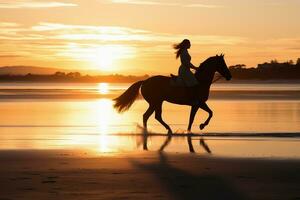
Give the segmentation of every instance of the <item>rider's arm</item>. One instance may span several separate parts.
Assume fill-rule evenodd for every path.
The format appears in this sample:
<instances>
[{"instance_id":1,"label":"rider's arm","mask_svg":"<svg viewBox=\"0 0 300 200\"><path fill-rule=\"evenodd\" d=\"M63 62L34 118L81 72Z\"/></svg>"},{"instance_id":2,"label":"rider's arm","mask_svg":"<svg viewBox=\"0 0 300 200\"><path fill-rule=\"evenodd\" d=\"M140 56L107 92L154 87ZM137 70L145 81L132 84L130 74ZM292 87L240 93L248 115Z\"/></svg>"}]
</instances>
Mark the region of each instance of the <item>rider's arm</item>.
<instances>
[{"instance_id":1,"label":"rider's arm","mask_svg":"<svg viewBox=\"0 0 300 200\"><path fill-rule=\"evenodd\" d=\"M189 57L187 50L185 53L184 51L181 55L181 61L184 66L188 66L192 69L196 69L195 70L198 68L194 66L190 61L190 55Z\"/></svg>"},{"instance_id":2,"label":"rider's arm","mask_svg":"<svg viewBox=\"0 0 300 200\"><path fill-rule=\"evenodd\" d=\"M196 70L197 70L197 67L195 66L191 63L190 64L190 68Z\"/></svg>"}]
</instances>

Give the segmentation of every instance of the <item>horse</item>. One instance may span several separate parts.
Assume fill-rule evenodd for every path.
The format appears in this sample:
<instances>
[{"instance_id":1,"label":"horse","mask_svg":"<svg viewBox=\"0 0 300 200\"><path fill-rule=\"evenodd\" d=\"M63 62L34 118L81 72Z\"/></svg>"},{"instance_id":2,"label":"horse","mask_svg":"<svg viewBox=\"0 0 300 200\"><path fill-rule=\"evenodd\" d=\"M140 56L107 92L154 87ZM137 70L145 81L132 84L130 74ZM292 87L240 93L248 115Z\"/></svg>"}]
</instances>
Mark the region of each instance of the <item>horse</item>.
<instances>
[{"instance_id":1,"label":"horse","mask_svg":"<svg viewBox=\"0 0 300 200\"><path fill-rule=\"evenodd\" d=\"M215 73L217 72L223 76L227 81L231 80L232 76L225 61L223 54L207 58L200 66L199 66L194 74L199 83L195 90L197 98L197 101L192 100L190 96L187 93L187 88L182 86L175 86L171 84L172 80L172 77L162 76L154 76L142 81L139 81L133 84L122 94L118 97L114 99L114 108L120 113L128 110L138 97L140 88L141 88L141 94L148 103L149 107L143 115L143 125L146 131L147 129L147 122L150 116L155 112L155 119L163 125L167 130L169 134L173 134L172 130L168 124L166 124L162 118L162 105L164 101L175 104L191 106L188 128L187 130L190 132L196 114L199 108L200 108L207 112L209 115L205 122L199 125L202 131L209 123L213 115L213 111L209 107L206 102L209 97L210 87L214 80Z\"/></svg>"}]
</instances>

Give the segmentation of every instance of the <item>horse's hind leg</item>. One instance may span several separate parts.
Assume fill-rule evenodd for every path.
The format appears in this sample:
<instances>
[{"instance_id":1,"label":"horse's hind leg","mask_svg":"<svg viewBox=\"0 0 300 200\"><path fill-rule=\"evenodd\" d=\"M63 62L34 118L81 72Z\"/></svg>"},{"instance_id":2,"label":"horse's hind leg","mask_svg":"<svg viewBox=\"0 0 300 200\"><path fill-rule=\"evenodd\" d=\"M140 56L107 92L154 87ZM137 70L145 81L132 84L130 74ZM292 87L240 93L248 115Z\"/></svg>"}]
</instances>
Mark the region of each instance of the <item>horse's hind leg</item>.
<instances>
[{"instance_id":1,"label":"horse's hind leg","mask_svg":"<svg viewBox=\"0 0 300 200\"><path fill-rule=\"evenodd\" d=\"M156 105L155 110L155 116L156 120L160 122L168 131L168 134L172 134L172 130L171 129L163 120L161 114L162 116L162 102L160 102L160 103Z\"/></svg>"},{"instance_id":2,"label":"horse's hind leg","mask_svg":"<svg viewBox=\"0 0 300 200\"><path fill-rule=\"evenodd\" d=\"M150 103L149 106L149 107L145 113L144 112L143 119L143 125L146 130L147 128L147 122L149 118L153 113L155 109L154 106L153 107Z\"/></svg>"}]
</instances>

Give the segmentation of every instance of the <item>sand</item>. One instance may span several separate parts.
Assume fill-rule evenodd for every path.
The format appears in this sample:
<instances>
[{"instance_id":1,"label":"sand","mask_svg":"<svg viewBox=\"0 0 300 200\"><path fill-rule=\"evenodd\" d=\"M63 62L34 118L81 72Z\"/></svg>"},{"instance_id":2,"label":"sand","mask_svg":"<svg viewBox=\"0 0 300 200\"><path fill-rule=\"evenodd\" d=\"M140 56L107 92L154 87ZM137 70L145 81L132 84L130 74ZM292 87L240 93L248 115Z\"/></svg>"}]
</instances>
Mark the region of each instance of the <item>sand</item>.
<instances>
[{"instance_id":1,"label":"sand","mask_svg":"<svg viewBox=\"0 0 300 200\"><path fill-rule=\"evenodd\" d=\"M1 179L0 186L0 200L31 199L41 200L46 199L85 199L179 199L278 199L300 199L300 160L240 158L230 158L210 156L195 154L146 152L115 154L90 154L84 151L48 150L15 150L13 151L0 151L0 175Z\"/></svg>"}]
</instances>

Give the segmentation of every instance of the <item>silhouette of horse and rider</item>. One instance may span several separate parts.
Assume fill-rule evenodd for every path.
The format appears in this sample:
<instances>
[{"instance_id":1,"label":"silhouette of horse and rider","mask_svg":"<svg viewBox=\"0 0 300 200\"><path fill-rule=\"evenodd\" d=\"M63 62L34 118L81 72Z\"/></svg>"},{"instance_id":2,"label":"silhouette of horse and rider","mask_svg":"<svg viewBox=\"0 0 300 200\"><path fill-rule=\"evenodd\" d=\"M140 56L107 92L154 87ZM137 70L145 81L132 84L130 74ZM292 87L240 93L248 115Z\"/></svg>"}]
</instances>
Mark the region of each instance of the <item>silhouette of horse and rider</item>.
<instances>
[{"instance_id":1,"label":"silhouette of horse and rider","mask_svg":"<svg viewBox=\"0 0 300 200\"><path fill-rule=\"evenodd\" d=\"M199 67L195 67L191 62L191 57L188 52L188 49L192 46L189 40L185 39L181 43L174 45L174 49L176 49L176 58L180 58L181 64L178 71L178 76L171 75L171 77L163 76L154 76L142 81L139 81L130 86L125 92L114 100L115 102L114 106L120 113L128 110L137 98L139 94L139 90L141 89L141 93L145 100L148 102L149 106L143 117L143 126L147 131L147 122L150 116L155 112L155 119L161 123L168 131L168 135L173 133L169 125L165 123L162 117L162 105L164 101L176 104L191 106L190 117L188 127L188 131L190 131L196 114L199 108L205 110L209 115L205 122L200 125L201 130L205 128L209 123L213 115L212 111L206 103L209 97L210 87L214 80L215 73L217 72L223 76L227 80L231 80L232 77L224 59L224 55L216 55L205 60ZM195 74L190 70L195 69Z\"/></svg>"}]
</instances>

